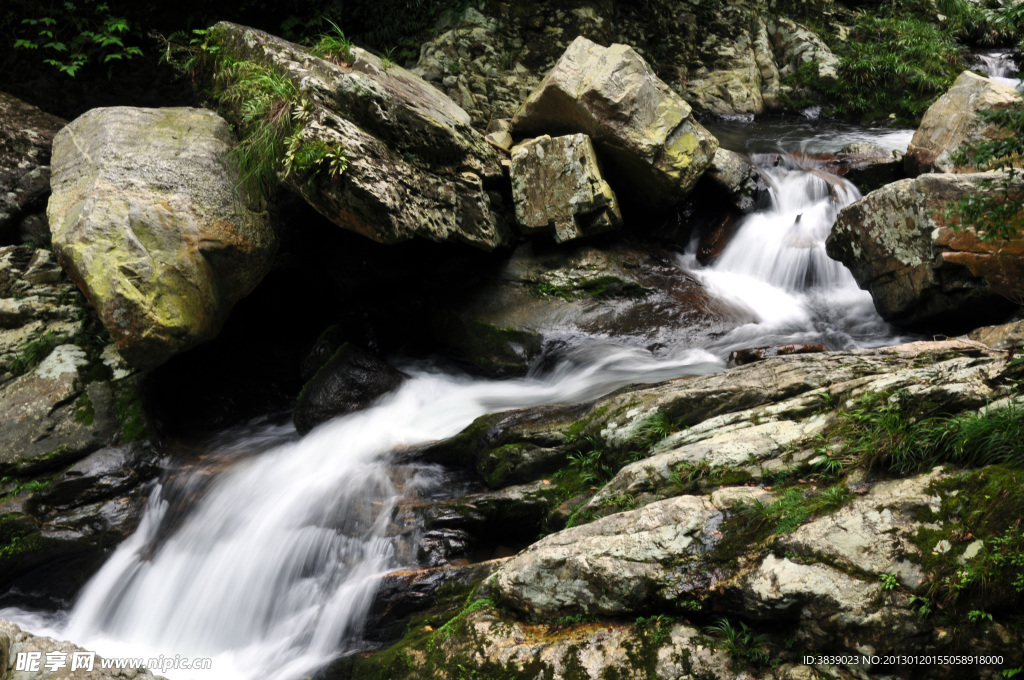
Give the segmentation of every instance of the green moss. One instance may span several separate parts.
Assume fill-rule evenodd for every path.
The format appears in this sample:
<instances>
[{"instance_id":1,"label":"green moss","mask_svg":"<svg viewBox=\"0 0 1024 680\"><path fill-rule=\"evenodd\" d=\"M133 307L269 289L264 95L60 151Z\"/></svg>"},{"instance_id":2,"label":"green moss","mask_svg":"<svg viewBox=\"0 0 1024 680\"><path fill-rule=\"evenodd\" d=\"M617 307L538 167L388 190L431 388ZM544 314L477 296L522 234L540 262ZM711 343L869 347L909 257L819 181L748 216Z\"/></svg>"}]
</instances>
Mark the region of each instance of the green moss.
<instances>
[{"instance_id":1,"label":"green moss","mask_svg":"<svg viewBox=\"0 0 1024 680\"><path fill-rule=\"evenodd\" d=\"M74 413L74 417L75 421L87 427L91 427L94 423L95 411L93 404L87 393L83 392L76 402L76 409Z\"/></svg>"},{"instance_id":2,"label":"green moss","mask_svg":"<svg viewBox=\"0 0 1024 680\"><path fill-rule=\"evenodd\" d=\"M924 573L928 575L927 596L950 612L961 615L973 609L1018 613L1024 603L1024 531L1020 524L1020 508L1024 507L1024 471L1010 466L991 466L978 471L958 474L935 483L931 490L943 498L938 513L922 512L919 518L927 523L919 529L913 541L921 553L909 557L920 564ZM983 546L968 560L963 553L978 540Z\"/></svg>"},{"instance_id":3,"label":"green moss","mask_svg":"<svg viewBox=\"0 0 1024 680\"><path fill-rule=\"evenodd\" d=\"M568 301L583 299L588 297L595 298L643 298L651 292L637 283L626 281L614 275L602 275L594 277L582 277L575 279L569 279L563 284L547 280L535 281L530 284L530 289L533 294L539 297L555 297Z\"/></svg>"},{"instance_id":4,"label":"green moss","mask_svg":"<svg viewBox=\"0 0 1024 680\"><path fill-rule=\"evenodd\" d=\"M69 342L68 336L47 331L27 342L20 352L7 364L6 369L14 377L22 375L32 369L50 354L57 346Z\"/></svg>"},{"instance_id":5,"label":"green moss","mask_svg":"<svg viewBox=\"0 0 1024 680\"><path fill-rule=\"evenodd\" d=\"M146 439L148 435L148 425L142 400L133 382L129 379L117 382L114 386L114 405L121 431L121 442L126 443Z\"/></svg>"},{"instance_id":6,"label":"green moss","mask_svg":"<svg viewBox=\"0 0 1024 680\"><path fill-rule=\"evenodd\" d=\"M508 476L515 466L515 461L520 460L524 452L533 448L530 444L514 443L500 446L483 451L477 459L476 470L491 488L500 488L506 484Z\"/></svg>"},{"instance_id":7,"label":"green moss","mask_svg":"<svg viewBox=\"0 0 1024 680\"><path fill-rule=\"evenodd\" d=\"M0 560L8 560L38 549L39 541L37 533L33 530L30 522L22 515L18 513L11 513L0 516Z\"/></svg>"}]
</instances>

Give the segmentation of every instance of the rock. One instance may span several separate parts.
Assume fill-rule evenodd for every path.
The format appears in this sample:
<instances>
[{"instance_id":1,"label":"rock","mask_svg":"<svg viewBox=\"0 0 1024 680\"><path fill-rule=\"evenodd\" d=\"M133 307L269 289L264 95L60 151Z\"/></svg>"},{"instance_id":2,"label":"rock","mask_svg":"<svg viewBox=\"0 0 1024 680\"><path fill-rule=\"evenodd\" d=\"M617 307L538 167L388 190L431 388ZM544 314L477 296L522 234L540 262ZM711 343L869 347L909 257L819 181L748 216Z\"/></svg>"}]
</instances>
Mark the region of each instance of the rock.
<instances>
[{"instance_id":1,"label":"rock","mask_svg":"<svg viewBox=\"0 0 1024 680\"><path fill-rule=\"evenodd\" d=\"M1010 323L979 328L971 332L968 336L971 340L979 342L993 349L1016 349L1024 347L1024 320Z\"/></svg>"},{"instance_id":2,"label":"rock","mask_svg":"<svg viewBox=\"0 0 1024 680\"><path fill-rule=\"evenodd\" d=\"M622 616L644 612L654 607L670 608L689 593L713 587L720 576L700 561L699 556L714 546L713 534L724 517L706 498L683 496L650 504L642 509L611 515L587 525L570 528L544 538L501 566L494 577L492 587L502 602L525 614L550 617L571 614Z\"/></svg>"},{"instance_id":3,"label":"rock","mask_svg":"<svg viewBox=\"0 0 1024 680\"><path fill-rule=\"evenodd\" d=\"M50 157L53 138L67 122L0 91L0 238L9 243L18 229L24 229L34 240L38 226L38 214L45 211L45 204L50 188ZM47 243L47 239L36 242L40 245Z\"/></svg>"},{"instance_id":4,"label":"rock","mask_svg":"<svg viewBox=\"0 0 1024 680\"><path fill-rule=\"evenodd\" d=\"M236 190L237 177L226 157L234 142L227 123L211 111L184 108L142 109L118 107L91 110L63 129L54 140L52 194L47 211L53 236L54 251L64 268L87 295L124 358L136 368L153 368L178 353L215 337L235 302L249 293L269 270L277 241L266 214L251 210Z\"/></svg>"},{"instance_id":5,"label":"rock","mask_svg":"<svg viewBox=\"0 0 1024 680\"><path fill-rule=\"evenodd\" d=\"M817 80L823 86L835 83L838 76L839 60L831 51L821 38L805 27L787 18L779 17L767 22L767 32L774 48L781 78L786 78L799 72L804 65L815 64Z\"/></svg>"},{"instance_id":6,"label":"rock","mask_svg":"<svg viewBox=\"0 0 1024 680\"><path fill-rule=\"evenodd\" d=\"M147 668L104 668L102 658L96 655L94 651L88 651L71 643L34 635L23 631L15 624L5 620L0 620L0 657L4 664L2 670L4 677L10 680L29 680L40 677L40 670L50 680L68 680L72 678L83 678L87 680L94 680L118 678L130 678L134 680L163 680L162 676L155 675ZM37 653L40 667L36 670L26 670L17 667L19 655ZM75 653L85 653L85 665L72 670ZM54 670L47 670L46 665L51 658L63 664Z\"/></svg>"},{"instance_id":7,"label":"rock","mask_svg":"<svg viewBox=\"0 0 1024 680\"><path fill-rule=\"evenodd\" d=\"M621 226L622 219L615 194L602 176L590 138L585 135L578 134L553 138L545 135L513 147L511 171L512 190L518 224L528 232L539 230L553 230L556 241L560 243L584 236L602 233Z\"/></svg>"},{"instance_id":8,"label":"rock","mask_svg":"<svg viewBox=\"0 0 1024 680\"><path fill-rule=\"evenodd\" d=\"M829 170L844 177L856 185L861 192L865 194L906 177L904 169L904 155L897 151L889 151L871 143L852 143L842 147L836 157L836 166Z\"/></svg>"},{"instance_id":9,"label":"rock","mask_svg":"<svg viewBox=\"0 0 1024 680\"><path fill-rule=\"evenodd\" d=\"M449 309L435 316L435 334L450 350L458 352L486 372L501 375L522 374L540 357L545 343L555 344L562 351L611 338L620 343L650 350L657 356L700 343L700 339L750 320L749 314L712 299L704 289L675 264L676 253L648 244L621 242L604 248L582 245L571 248L547 249L538 244L523 244L498 270L469 291Z\"/></svg>"},{"instance_id":10,"label":"rock","mask_svg":"<svg viewBox=\"0 0 1024 680\"><path fill-rule=\"evenodd\" d=\"M999 180L999 175L983 174L965 175L933 174L894 183L875 191L841 211L826 245L828 255L849 267L861 287L870 291L879 314L888 321L902 325L954 334L980 324L1001 321L1010 309L1024 301L1023 236L1009 241L982 241L973 229L953 230L946 209L968 196L996 194L1001 188L984 186L986 182Z\"/></svg>"},{"instance_id":11,"label":"rock","mask_svg":"<svg viewBox=\"0 0 1024 680\"><path fill-rule=\"evenodd\" d=\"M744 214L752 213L762 202L767 193L767 187L756 167L745 156L719 147L701 182L711 185L727 198L737 210Z\"/></svg>"},{"instance_id":12,"label":"rock","mask_svg":"<svg viewBox=\"0 0 1024 680\"><path fill-rule=\"evenodd\" d=\"M686 80L681 93L700 112L720 116L754 115L782 108L779 100L780 80L779 72L765 20L754 14L743 28L731 31L734 35L708 35L704 44L708 64L695 70Z\"/></svg>"},{"instance_id":13,"label":"rock","mask_svg":"<svg viewBox=\"0 0 1024 680\"><path fill-rule=\"evenodd\" d=\"M763 360L775 356L783 356L795 354L814 353L827 351L823 345L792 344L736 350L730 353L728 364L732 366L738 366Z\"/></svg>"},{"instance_id":14,"label":"rock","mask_svg":"<svg viewBox=\"0 0 1024 680\"><path fill-rule=\"evenodd\" d=\"M652 210L665 208L682 199L693 187L714 156L719 144L692 116L690 106L655 75L645 61L630 46L618 45L604 48L581 36L574 40L559 61L513 118L513 128L517 135L582 133L590 136L603 159L610 183L622 192L628 191Z\"/></svg>"},{"instance_id":15,"label":"rock","mask_svg":"<svg viewBox=\"0 0 1024 680\"><path fill-rule=\"evenodd\" d=\"M315 374L300 394L293 416L296 426L300 433L307 432L317 425L336 416L362 409L384 394L397 388L404 379L405 375L374 356L350 344L343 344Z\"/></svg>"},{"instance_id":16,"label":"rock","mask_svg":"<svg viewBox=\"0 0 1024 680\"><path fill-rule=\"evenodd\" d=\"M98 450L52 478L40 474L32 484L15 488L0 505L0 538L8 548L0 561L0 573L5 584L0 596L5 603L47 608L71 601L108 556L109 552L136 531L149 493L149 482L159 474L158 455L148 444L135 443ZM33 489L37 491L22 492L21 488Z\"/></svg>"},{"instance_id":17,"label":"rock","mask_svg":"<svg viewBox=\"0 0 1024 680\"><path fill-rule=\"evenodd\" d=\"M951 89L934 103L925 114L908 148L905 159L906 171L912 176L927 172L977 172L972 163L958 164L953 157L968 146L984 140L997 140L1008 133L980 119L979 114L983 111L997 111L1022 103L1021 94L1012 88L965 70L957 79Z\"/></svg>"},{"instance_id":18,"label":"rock","mask_svg":"<svg viewBox=\"0 0 1024 680\"><path fill-rule=\"evenodd\" d=\"M349 166L339 178L324 172L309 177L292 174L286 182L316 210L341 227L383 243L395 243L419 236L437 241L454 241L489 250L505 243L510 236L487 189L497 186L503 175L495 150L470 125L470 116L447 97L416 76L397 65L385 68L380 59L359 48L353 48L353 65L344 67L312 55L307 49L255 29L224 22L211 28L211 39L219 45L222 54L237 60L249 60L293 81L310 100L312 123L306 126L303 139L344 147Z\"/></svg>"},{"instance_id":19,"label":"rock","mask_svg":"<svg viewBox=\"0 0 1024 680\"><path fill-rule=\"evenodd\" d=\"M5 413L6 423L0 436L0 469L5 474L17 473L23 475L59 467L77 459L88 452L110 443L120 430L114 406L114 395L108 382L93 382L81 387L79 369L89 366L89 360L81 348L72 344L56 346L35 369L4 386L0 393L0 412Z\"/></svg>"}]
</instances>

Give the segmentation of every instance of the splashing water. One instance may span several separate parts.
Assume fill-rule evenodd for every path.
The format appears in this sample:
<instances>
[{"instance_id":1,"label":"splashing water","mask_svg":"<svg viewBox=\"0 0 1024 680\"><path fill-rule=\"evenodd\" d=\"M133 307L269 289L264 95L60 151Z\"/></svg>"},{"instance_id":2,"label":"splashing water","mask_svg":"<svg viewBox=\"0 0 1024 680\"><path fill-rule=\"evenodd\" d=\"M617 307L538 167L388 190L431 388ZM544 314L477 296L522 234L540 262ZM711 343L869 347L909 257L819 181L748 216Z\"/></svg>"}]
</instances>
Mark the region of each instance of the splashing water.
<instances>
[{"instance_id":1,"label":"splashing water","mask_svg":"<svg viewBox=\"0 0 1024 680\"><path fill-rule=\"evenodd\" d=\"M1024 89L1024 85L1021 81L1016 61L1012 52L994 50L974 54L975 64L971 67L993 80L1018 90Z\"/></svg>"},{"instance_id":2,"label":"splashing water","mask_svg":"<svg viewBox=\"0 0 1024 680\"><path fill-rule=\"evenodd\" d=\"M846 181L789 159L780 166L762 168L773 195L772 208L748 217L715 266L702 270L690 254L679 262L715 294L751 310L760 322L738 327L706 349L690 349L656 361L647 351L602 345L581 348L549 373L514 380L490 381L449 374L422 364L403 367L411 377L396 391L365 410L327 422L300 440L290 428L265 429L234 441L219 454L232 464L203 486L189 513L172 513L166 486L153 492L139 530L122 544L86 587L65 625L55 631L26 615L14 616L34 630L69 639L108 656L152 657L159 654L214 658L213 671L168 673L175 678L261 679L270 676L286 680L300 677L355 646L381 574L400 566L386 530L401 489L392 479L386 455L398 448L453 436L481 415L514 408L593 399L630 382L649 382L719 371L730 348L798 342L822 342L833 348L887 343L896 340L847 270L826 256L823 244L839 209L860 197L856 189Z\"/></svg>"}]
</instances>

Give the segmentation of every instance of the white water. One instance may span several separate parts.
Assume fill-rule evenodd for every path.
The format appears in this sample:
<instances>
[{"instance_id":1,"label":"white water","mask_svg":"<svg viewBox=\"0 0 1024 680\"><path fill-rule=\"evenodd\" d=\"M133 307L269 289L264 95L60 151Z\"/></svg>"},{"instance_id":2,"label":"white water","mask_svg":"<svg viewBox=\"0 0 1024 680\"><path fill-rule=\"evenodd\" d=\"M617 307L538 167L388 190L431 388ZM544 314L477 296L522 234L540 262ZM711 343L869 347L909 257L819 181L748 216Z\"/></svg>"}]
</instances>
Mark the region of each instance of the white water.
<instances>
[{"instance_id":1,"label":"white water","mask_svg":"<svg viewBox=\"0 0 1024 680\"><path fill-rule=\"evenodd\" d=\"M976 61L973 68L991 79L1019 90L1024 90L1018 69L1012 52L992 50L973 55Z\"/></svg>"},{"instance_id":2,"label":"white water","mask_svg":"<svg viewBox=\"0 0 1024 680\"><path fill-rule=\"evenodd\" d=\"M582 348L547 375L493 382L449 374L420 365L405 367L412 378L369 409L328 422L298 441L288 430L260 431L234 442L224 454L235 463L214 479L184 518L170 513L166 494L155 490L139 531L121 545L85 589L66 623L53 629L28 615L4 611L37 632L65 638L107 656L151 657L156 656L214 657L211 673L167 672L171 677L255 680L271 676L284 680L299 678L349 648L357 638L380 575L398 566L386 530L399 490L388 473L387 454L395 448L453 436L480 415L518 407L591 399L630 382L648 382L721 370L728 348L794 342L821 342L837 347L893 342L891 333L845 269L825 256L824 243L838 208L859 197L855 187L838 178L786 165L765 171L775 191L773 208L749 217L713 269L701 270L689 255L679 262L716 294L751 309L760 322L739 327L707 349L682 350L672 359L655 359L646 351L605 346Z\"/></svg>"}]
</instances>

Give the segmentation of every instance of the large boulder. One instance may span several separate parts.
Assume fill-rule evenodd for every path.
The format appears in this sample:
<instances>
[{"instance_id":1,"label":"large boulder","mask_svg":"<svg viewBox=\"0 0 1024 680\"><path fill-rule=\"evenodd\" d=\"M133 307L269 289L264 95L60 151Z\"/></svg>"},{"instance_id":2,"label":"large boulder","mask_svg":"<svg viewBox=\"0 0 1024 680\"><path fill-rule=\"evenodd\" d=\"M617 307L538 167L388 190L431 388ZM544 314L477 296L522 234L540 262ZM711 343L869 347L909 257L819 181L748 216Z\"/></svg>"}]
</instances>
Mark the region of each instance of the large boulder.
<instances>
[{"instance_id":1,"label":"large boulder","mask_svg":"<svg viewBox=\"0 0 1024 680\"><path fill-rule=\"evenodd\" d=\"M15 240L15 232L19 231L43 246L48 240L44 230L31 226L41 222L38 215L43 212L50 187L50 157L53 138L67 122L0 91L0 237L5 243Z\"/></svg>"},{"instance_id":2,"label":"large boulder","mask_svg":"<svg viewBox=\"0 0 1024 680\"><path fill-rule=\"evenodd\" d=\"M239 61L250 61L289 79L310 99L311 121L301 133L306 141L344 147L348 168L337 178L324 171L309 177L293 172L286 182L314 208L339 226L383 243L397 243L417 236L439 241L453 241L488 250L505 243L510 235L492 201L501 199L489 192L503 177L497 154L470 125L470 117L444 94L400 66L387 64L360 48L353 47L351 64L341 65L315 56L306 48L248 27L222 22L211 28L211 39L219 45L221 55ZM225 114L234 120L239 111L226 110Z\"/></svg>"},{"instance_id":3,"label":"large boulder","mask_svg":"<svg viewBox=\"0 0 1024 680\"><path fill-rule=\"evenodd\" d=\"M590 136L605 159L610 182L621 191L628 190L652 209L665 208L680 200L691 190L714 157L719 142L691 116L691 107L653 72L646 62L629 46L618 44L605 48L581 36L576 39L513 118L513 129L517 135L584 133Z\"/></svg>"},{"instance_id":4,"label":"large boulder","mask_svg":"<svg viewBox=\"0 0 1024 680\"><path fill-rule=\"evenodd\" d=\"M190 108L144 109L117 107L90 110L61 131L54 141L52 193L48 207L54 250L64 268L88 297L126 360L138 368L153 368L178 353L215 337L235 302L250 292L268 271L276 248L276 237L264 212L256 212L236 188L239 182L227 155L235 141L226 122L213 112Z\"/></svg>"},{"instance_id":5,"label":"large boulder","mask_svg":"<svg viewBox=\"0 0 1024 680\"><path fill-rule=\"evenodd\" d=\"M1000 194L1000 174L931 174L895 182L873 192L840 212L826 245L829 256L848 266L862 288L869 290L880 316L893 323L945 332L959 332L981 324L1001 321L1010 307L1024 303L1024 238L1019 236L1009 241L981 239L972 228L953 229L946 209L968 196Z\"/></svg>"},{"instance_id":6,"label":"large boulder","mask_svg":"<svg viewBox=\"0 0 1024 680\"><path fill-rule=\"evenodd\" d=\"M579 134L552 138L545 135L512 148L510 171L517 223L529 231L539 230L554 231L555 241L562 242L583 236L601 233L618 227L622 220L616 197L608 183L603 179L591 141L586 135Z\"/></svg>"},{"instance_id":7,"label":"large boulder","mask_svg":"<svg viewBox=\"0 0 1024 680\"><path fill-rule=\"evenodd\" d=\"M953 157L971 144L1005 137L1007 132L992 124L984 121L979 115L982 111L995 111L1022 104L1021 93L1008 86L965 70L957 79L951 89L934 103L925 114L908 148L905 158L906 170L911 176L926 172L976 172L972 163L958 164Z\"/></svg>"}]
</instances>

